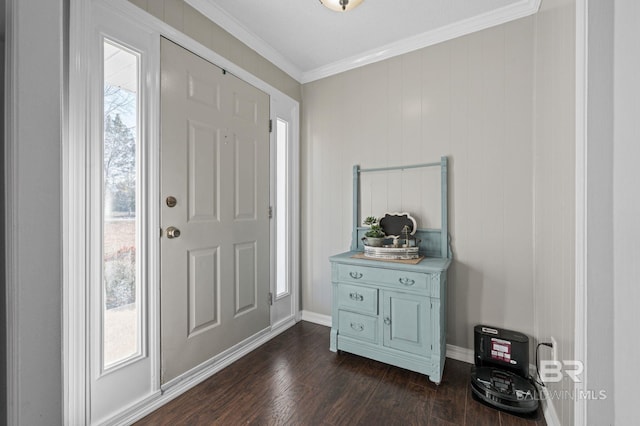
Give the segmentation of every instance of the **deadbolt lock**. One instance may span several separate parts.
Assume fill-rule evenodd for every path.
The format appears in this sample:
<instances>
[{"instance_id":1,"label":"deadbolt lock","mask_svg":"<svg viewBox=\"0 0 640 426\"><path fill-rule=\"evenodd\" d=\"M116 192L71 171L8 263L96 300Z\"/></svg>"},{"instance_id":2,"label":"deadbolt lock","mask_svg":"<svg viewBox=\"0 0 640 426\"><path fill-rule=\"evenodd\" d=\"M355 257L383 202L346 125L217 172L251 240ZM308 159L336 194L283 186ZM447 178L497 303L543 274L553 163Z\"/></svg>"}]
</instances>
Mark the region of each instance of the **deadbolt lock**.
<instances>
[{"instance_id":1,"label":"deadbolt lock","mask_svg":"<svg viewBox=\"0 0 640 426\"><path fill-rule=\"evenodd\" d=\"M166 234L169 239L177 238L179 237L181 233L179 229L172 226L166 229Z\"/></svg>"},{"instance_id":2,"label":"deadbolt lock","mask_svg":"<svg viewBox=\"0 0 640 426\"><path fill-rule=\"evenodd\" d=\"M168 196L166 199L166 203L168 207L172 208L176 206L177 202L177 200L176 198L172 196Z\"/></svg>"}]
</instances>

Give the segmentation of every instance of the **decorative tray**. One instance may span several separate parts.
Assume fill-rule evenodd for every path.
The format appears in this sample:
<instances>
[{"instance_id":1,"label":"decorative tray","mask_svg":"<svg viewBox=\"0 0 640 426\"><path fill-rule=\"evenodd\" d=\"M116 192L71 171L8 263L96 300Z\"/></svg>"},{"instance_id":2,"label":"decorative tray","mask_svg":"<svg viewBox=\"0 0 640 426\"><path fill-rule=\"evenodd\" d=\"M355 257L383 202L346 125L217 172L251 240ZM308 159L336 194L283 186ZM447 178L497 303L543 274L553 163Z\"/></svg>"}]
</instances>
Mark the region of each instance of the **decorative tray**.
<instances>
[{"instance_id":1,"label":"decorative tray","mask_svg":"<svg viewBox=\"0 0 640 426\"><path fill-rule=\"evenodd\" d=\"M419 259L419 247L395 247L392 245L387 245L380 247L376 247L364 245L364 256L366 257L379 259L402 260Z\"/></svg>"}]
</instances>

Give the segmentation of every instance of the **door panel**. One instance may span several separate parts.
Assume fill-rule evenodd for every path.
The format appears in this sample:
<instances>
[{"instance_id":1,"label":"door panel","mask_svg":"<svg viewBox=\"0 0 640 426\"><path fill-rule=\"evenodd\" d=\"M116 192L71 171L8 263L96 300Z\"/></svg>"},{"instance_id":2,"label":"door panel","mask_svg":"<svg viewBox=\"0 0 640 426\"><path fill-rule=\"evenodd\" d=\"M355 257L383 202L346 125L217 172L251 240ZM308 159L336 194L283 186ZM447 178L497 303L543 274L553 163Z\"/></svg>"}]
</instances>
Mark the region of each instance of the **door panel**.
<instances>
[{"instance_id":1,"label":"door panel","mask_svg":"<svg viewBox=\"0 0 640 426\"><path fill-rule=\"evenodd\" d=\"M234 198L235 202L235 220L255 220L257 215L256 208L256 200L257 196L256 189L257 184L256 180L257 152L257 148L255 140L242 140L236 137L234 141L235 186Z\"/></svg>"},{"instance_id":2,"label":"door panel","mask_svg":"<svg viewBox=\"0 0 640 426\"><path fill-rule=\"evenodd\" d=\"M207 106L221 111L221 106L220 102L221 98L221 91L220 82L218 81L213 82L205 77L201 78L197 75L192 74L188 69L187 71L188 87L188 100L199 102Z\"/></svg>"},{"instance_id":3,"label":"door panel","mask_svg":"<svg viewBox=\"0 0 640 426\"><path fill-rule=\"evenodd\" d=\"M258 288L256 265L256 242L235 244L235 266L236 270L235 291L235 308L234 317L256 308L256 296Z\"/></svg>"},{"instance_id":4,"label":"door panel","mask_svg":"<svg viewBox=\"0 0 640 426\"><path fill-rule=\"evenodd\" d=\"M383 344L388 347L395 348L404 351L424 355L431 345L430 330L430 302L428 298L411 294L406 294L397 292L385 291L383 295L383 305L384 331Z\"/></svg>"},{"instance_id":5,"label":"door panel","mask_svg":"<svg viewBox=\"0 0 640 426\"><path fill-rule=\"evenodd\" d=\"M189 250L189 270L188 275L189 285L188 290L189 338L194 334L202 332L219 325L219 298L220 290L218 273L218 251L216 247L212 249Z\"/></svg>"},{"instance_id":6,"label":"door panel","mask_svg":"<svg viewBox=\"0 0 640 426\"><path fill-rule=\"evenodd\" d=\"M188 221L219 221L218 204L220 179L218 175L219 171L220 142L219 133L211 126L189 120L188 127L188 155L189 165L187 169L189 173L188 190L189 209L188 216Z\"/></svg>"},{"instance_id":7,"label":"door panel","mask_svg":"<svg viewBox=\"0 0 640 426\"><path fill-rule=\"evenodd\" d=\"M181 47L163 39L161 49L161 222L165 234L161 240L161 339L162 383L166 383L264 329L270 326L268 299L270 269L269 260L269 134L268 130L269 100L267 95ZM180 237L168 239L165 230L171 226L180 229ZM176 207L169 207L164 201L170 195L177 199Z\"/></svg>"}]
</instances>

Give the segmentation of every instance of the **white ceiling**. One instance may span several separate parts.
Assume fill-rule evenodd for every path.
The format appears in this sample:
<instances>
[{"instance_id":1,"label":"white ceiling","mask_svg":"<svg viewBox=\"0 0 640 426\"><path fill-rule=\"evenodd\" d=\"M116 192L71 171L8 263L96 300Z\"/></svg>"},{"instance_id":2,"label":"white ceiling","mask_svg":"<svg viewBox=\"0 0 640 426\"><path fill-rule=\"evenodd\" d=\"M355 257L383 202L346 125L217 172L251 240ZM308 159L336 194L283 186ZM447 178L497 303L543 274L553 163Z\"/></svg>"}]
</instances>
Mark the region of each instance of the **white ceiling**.
<instances>
[{"instance_id":1,"label":"white ceiling","mask_svg":"<svg viewBox=\"0 0 640 426\"><path fill-rule=\"evenodd\" d=\"M191 5L295 78L303 83L443 41L535 13L538 9L541 0L365 0L360 6L349 12L344 13L332 11L326 8L317 0L185 0Z\"/></svg>"}]
</instances>

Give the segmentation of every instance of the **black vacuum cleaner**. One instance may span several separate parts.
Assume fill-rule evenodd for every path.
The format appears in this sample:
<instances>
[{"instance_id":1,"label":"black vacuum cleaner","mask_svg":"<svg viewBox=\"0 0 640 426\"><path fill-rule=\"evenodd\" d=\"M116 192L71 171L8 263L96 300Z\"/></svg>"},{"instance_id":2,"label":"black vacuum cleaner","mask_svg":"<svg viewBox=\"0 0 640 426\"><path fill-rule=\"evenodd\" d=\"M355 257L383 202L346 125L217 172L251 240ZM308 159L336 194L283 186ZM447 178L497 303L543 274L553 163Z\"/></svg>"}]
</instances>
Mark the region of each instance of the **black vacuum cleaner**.
<instances>
[{"instance_id":1,"label":"black vacuum cleaner","mask_svg":"<svg viewBox=\"0 0 640 426\"><path fill-rule=\"evenodd\" d=\"M523 414L531 413L537 410L539 401L537 390L529 376L529 339L525 334L483 325L476 325L474 329L474 364L471 369L471 388L475 397L490 406L514 413Z\"/></svg>"}]
</instances>

